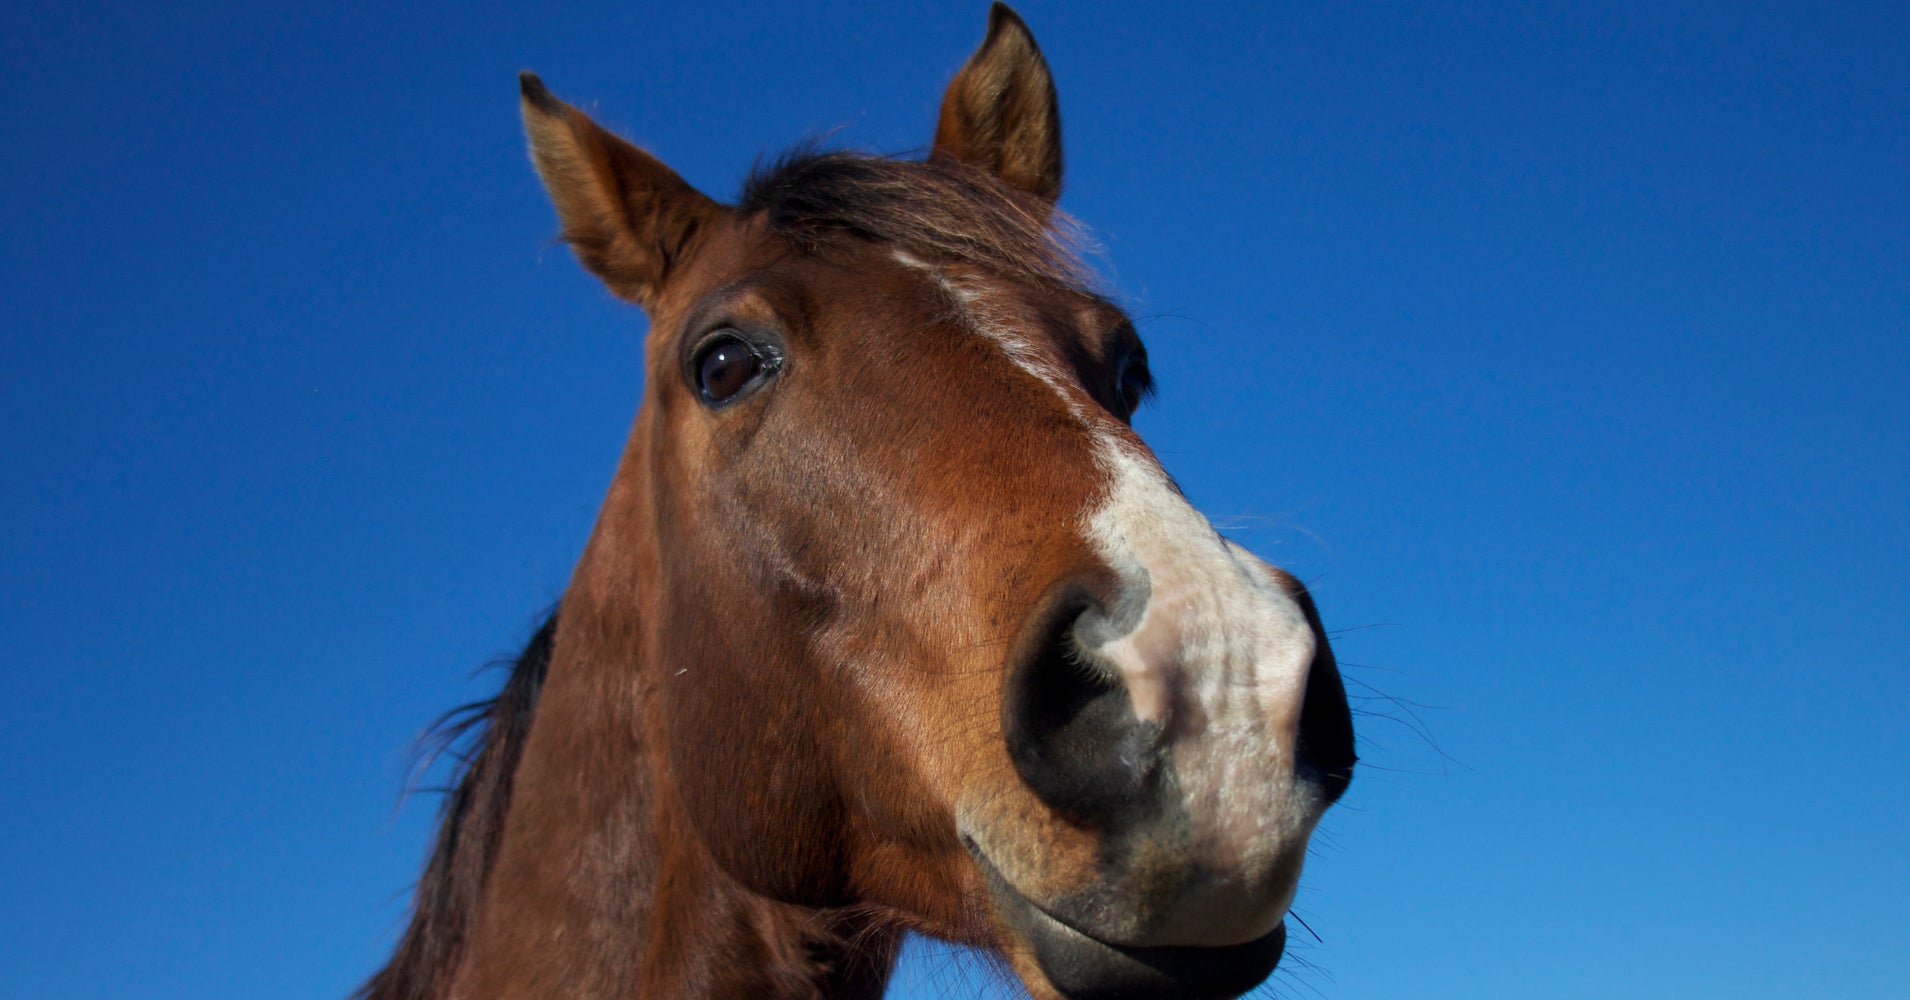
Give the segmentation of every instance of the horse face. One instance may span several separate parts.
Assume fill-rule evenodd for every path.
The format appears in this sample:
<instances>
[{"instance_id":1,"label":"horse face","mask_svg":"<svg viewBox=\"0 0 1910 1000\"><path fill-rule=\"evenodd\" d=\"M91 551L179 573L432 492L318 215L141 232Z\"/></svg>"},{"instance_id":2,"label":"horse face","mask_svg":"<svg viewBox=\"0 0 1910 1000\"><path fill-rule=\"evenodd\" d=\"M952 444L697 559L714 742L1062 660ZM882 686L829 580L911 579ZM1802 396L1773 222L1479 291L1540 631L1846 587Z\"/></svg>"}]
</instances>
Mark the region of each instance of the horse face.
<instances>
[{"instance_id":1,"label":"horse face","mask_svg":"<svg viewBox=\"0 0 1910 1000\"><path fill-rule=\"evenodd\" d=\"M875 905L928 933L1001 948L1036 995L1232 996L1262 980L1281 956L1283 923L1313 824L1344 788L1354 760L1345 698L1317 616L1299 583L1221 538L1180 494L1127 422L1145 380L1145 353L1125 316L1056 269L1016 264L1017 233L1039 232L1061 184L1057 113L1046 67L1021 22L998 6L986 41L948 90L930 164L910 166L972 201L1004 254L943 252L932 225L885 240L881 213L842 207L844 236L809 242L789 228L815 197L722 207L527 80L525 112L535 156L580 259L652 315L645 403L615 489L640 493L643 522L599 527L653 537L644 608L654 727L695 842L730 876L770 898L812 906ZM889 174L830 189L907 200Z\"/></svg>"}]
</instances>

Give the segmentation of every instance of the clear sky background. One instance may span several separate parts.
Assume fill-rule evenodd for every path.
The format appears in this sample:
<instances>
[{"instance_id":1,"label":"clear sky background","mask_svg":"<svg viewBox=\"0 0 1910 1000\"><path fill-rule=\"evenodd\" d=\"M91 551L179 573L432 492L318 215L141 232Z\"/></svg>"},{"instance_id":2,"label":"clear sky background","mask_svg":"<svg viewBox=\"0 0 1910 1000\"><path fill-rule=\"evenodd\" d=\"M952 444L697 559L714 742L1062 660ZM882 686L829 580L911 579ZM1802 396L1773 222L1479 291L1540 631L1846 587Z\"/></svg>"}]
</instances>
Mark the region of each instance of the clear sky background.
<instances>
[{"instance_id":1,"label":"clear sky background","mask_svg":"<svg viewBox=\"0 0 1910 1000\"><path fill-rule=\"evenodd\" d=\"M1105 272L1138 318L1163 389L1138 424L1203 511L1312 585L1362 708L1363 770L1324 828L1304 885L1282 996L1331 998L1905 998L1910 985L1910 8L1902 4L1058 4L1021 6L1054 66L1067 129L1067 207L1095 229ZM429 796L398 805L407 747L432 716L495 689L480 665L513 652L561 590L588 531L639 394L640 313L616 302L572 262L522 149L514 74L525 68L726 199L753 160L810 135L891 152L925 145L943 84L982 36L986 4L511 4L25 3L10 4L0 42L9 90L0 107L0 643L0 998L340 998L379 964L397 932L436 809ZM983 988L970 961L914 947L892 994L942 998Z\"/></svg>"}]
</instances>

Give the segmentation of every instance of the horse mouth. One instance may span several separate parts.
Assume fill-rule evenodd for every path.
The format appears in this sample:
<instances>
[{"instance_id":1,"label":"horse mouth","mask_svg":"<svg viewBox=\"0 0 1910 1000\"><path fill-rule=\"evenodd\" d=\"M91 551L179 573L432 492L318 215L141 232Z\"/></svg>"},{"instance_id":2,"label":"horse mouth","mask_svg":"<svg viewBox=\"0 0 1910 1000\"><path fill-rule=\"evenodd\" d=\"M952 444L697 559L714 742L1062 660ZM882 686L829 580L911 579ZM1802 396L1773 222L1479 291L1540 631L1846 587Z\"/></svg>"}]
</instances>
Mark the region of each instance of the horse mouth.
<instances>
[{"instance_id":1,"label":"horse mouth","mask_svg":"<svg viewBox=\"0 0 1910 1000\"><path fill-rule=\"evenodd\" d=\"M1215 946L1132 946L1107 942L1052 915L1015 889L976 845L964 837L968 851L984 873L999 922L1025 945L1051 986L1069 1000L1113 1000L1125 997L1153 997L1165 1000L1226 1000L1250 992L1270 975L1282 957L1287 936L1284 921L1262 937L1244 943Z\"/></svg>"}]
</instances>

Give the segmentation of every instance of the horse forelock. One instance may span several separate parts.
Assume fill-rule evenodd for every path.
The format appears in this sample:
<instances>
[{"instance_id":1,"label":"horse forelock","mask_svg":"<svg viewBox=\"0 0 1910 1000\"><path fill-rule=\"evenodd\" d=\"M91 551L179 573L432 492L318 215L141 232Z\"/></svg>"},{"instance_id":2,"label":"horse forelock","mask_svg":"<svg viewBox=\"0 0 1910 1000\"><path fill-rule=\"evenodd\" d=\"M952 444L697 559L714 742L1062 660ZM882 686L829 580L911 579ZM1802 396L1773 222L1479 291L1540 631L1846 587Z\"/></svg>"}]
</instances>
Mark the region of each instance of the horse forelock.
<instances>
[{"instance_id":1,"label":"horse forelock","mask_svg":"<svg viewBox=\"0 0 1910 1000\"><path fill-rule=\"evenodd\" d=\"M846 151L823 151L801 146L751 171L737 208L764 216L770 231L804 252L821 252L849 238L871 241L934 265L964 265L1019 283L1092 295L1098 292L1094 273L1084 260L1085 232L1074 220L1041 200L1006 184L992 174L949 160L914 161Z\"/></svg>"}]
</instances>

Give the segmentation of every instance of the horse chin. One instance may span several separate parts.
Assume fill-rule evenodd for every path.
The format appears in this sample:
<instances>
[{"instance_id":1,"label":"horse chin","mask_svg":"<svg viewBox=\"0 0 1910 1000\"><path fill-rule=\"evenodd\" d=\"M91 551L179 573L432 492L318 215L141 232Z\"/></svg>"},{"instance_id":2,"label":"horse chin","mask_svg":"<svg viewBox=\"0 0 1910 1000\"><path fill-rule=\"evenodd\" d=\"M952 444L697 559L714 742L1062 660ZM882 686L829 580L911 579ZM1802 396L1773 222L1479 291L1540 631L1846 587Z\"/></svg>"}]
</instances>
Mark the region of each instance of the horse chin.
<instances>
[{"instance_id":1,"label":"horse chin","mask_svg":"<svg viewBox=\"0 0 1910 1000\"><path fill-rule=\"evenodd\" d=\"M1166 1000L1220 1000L1241 996L1265 981L1283 956L1286 939L1285 923L1277 923L1269 933L1245 943L1215 946L1131 946L1107 942L1050 914L1016 890L971 842L968 850L984 874L997 919L1005 934L1021 946L1007 949L1010 953L1023 952L1054 991L1068 1000L1112 1000L1124 997L1148 997Z\"/></svg>"}]
</instances>

